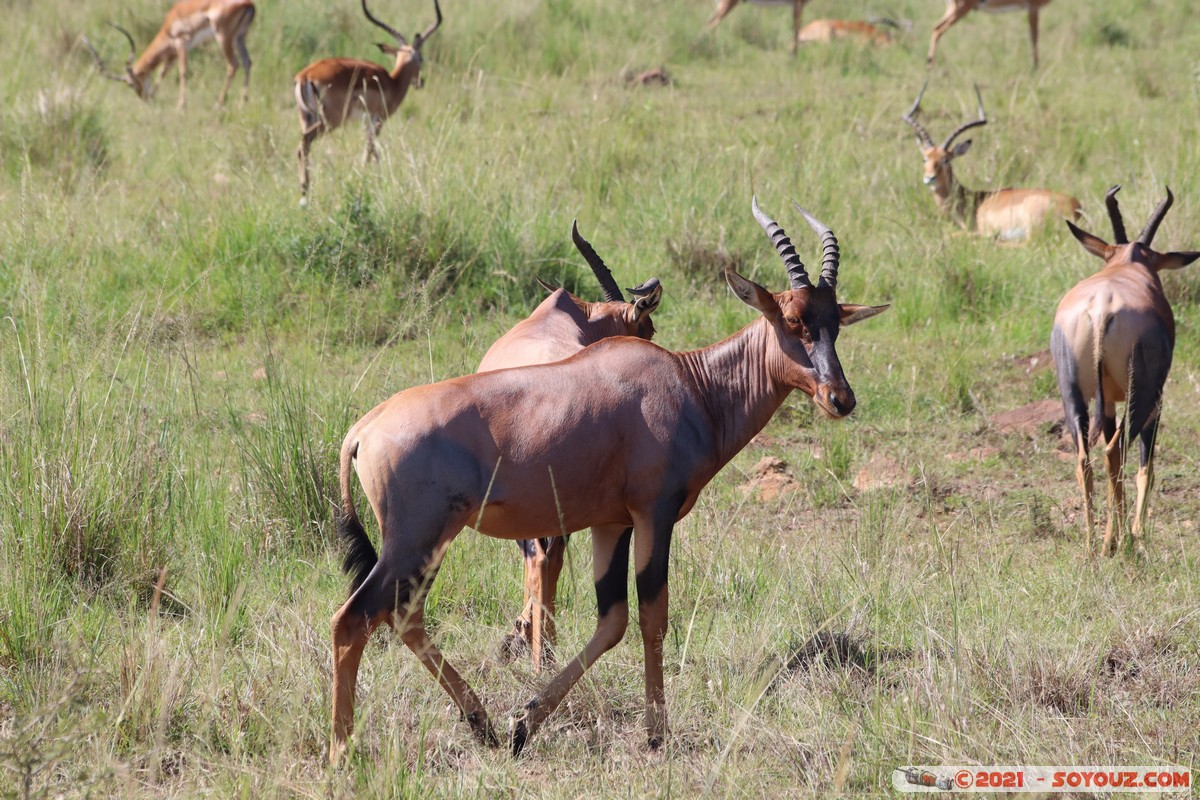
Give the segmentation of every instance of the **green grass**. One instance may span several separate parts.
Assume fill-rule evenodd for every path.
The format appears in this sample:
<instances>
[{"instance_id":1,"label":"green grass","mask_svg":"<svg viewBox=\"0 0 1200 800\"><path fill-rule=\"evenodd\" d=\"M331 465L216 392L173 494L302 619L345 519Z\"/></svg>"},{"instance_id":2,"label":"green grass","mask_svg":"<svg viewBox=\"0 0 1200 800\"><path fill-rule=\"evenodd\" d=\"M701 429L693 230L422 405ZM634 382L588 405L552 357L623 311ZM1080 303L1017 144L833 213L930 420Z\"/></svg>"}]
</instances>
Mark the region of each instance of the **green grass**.
<instances>
[{"instance_id":1,"label":"green grass","mask_svg":"<svg viewBox=\"0 0 1200 800\"><path fill-rule=\"evenodd\" d=\"M899 764L1180 764L1195 771L1200 750L1200 558L1200 272L1167 275L1179 330L1160 443L1147 558L1085 559L1073 467L1051 432L1001 433L988 417L1056 394L1053 376L1018 359L1045 350L1057 298L1099 265L1057 224L1020 248L966 235L936 213L903 112L927 76L926 121L936 138L973 114L978 81L991 119L956 168L968 187L1038 186L1078 196L1088 229L1108 237L1102 193L1118 182L1130 229L1138 229L1168 182L1178 198L1155 242L1162 249L1200 248L1200 153L1194 141L1200 37L1184 0L1053 3L1042 15L1042 69L1033 74L1022 15L972 15L944 38L932 73L923 66L928 31L942 7L927 0L812 2L807 16L888 14L915 22L892 48L812 47L789 58L787 10L740 8L712 35L699 32L711 9L703 0L446 0L446 23L426 48L426 89L412 93L381 134L381 166L362 167L363 135L355 124L314 144L311 207L299 209L291 76L312 59L333 54L375 58L376 33L352 2L262 1L248 43L255 63L248 106L211 111L225 71L212 45L192 54L188 109L178 113L174 72L149 105L95 74L81 32L119 64L124 40L103 23L121 22L144 44L157 28L164 2L12 4L0 37L8 62L0 87L0 797L89 796L771 795L881 794ZM657 341L676 350L712 343L752 320L718 278L725 263L778 290L784 272L748 211L751 193L787 228L810 265L820 252L789 203L794 198L834 228L843 244L842 299L893 308L843 333L838 349L860 407L836 426L795 397L755 443L716 478L675 533L666 660L671 739L660 754L647 751L641 726L642 658L636 627L581 682L518 760L477 746L437 685L396 638L377 634L362 663L355 751L341 770L327 769L331 615L346 596L331 521L338 444L351 422L395 390L472 371L488 345L540 299L535 276L598 294L567 236L573 218L625 284L658 275L666 288ZM501 722L547 679L498 659L498 644L520 606L520 565L515 546L464 532L450 552L428 604L433 635ZM560 655L573 654L591 634L595 612L586 534L572 546L560 596ZM763 454L789 462L794 490L766 503L739 489ZM799 667L792 654L821 630L854 644L863 667L826 659ZM425 0L375 0L375 13L410 34L433 21ZM892 489L856 490L858 471L882 454L899 466ZM623 72L666 66L673 86L628 90Z\"/></svg>"}]
</instances>

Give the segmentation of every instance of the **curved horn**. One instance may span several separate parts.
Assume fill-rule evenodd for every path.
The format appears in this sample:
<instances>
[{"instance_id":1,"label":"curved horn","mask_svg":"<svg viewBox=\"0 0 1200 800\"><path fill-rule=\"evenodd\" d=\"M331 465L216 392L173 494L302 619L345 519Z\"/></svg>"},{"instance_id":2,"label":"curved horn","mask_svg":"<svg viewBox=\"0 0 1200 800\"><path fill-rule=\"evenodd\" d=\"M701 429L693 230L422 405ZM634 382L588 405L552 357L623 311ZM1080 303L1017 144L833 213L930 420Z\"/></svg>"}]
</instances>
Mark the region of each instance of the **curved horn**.
<instances>
[{"instance_id":1,"label":"curved horn","mask_svg":"<svg viewBox=\"0 0 1200 800\"><path fill-rule=\"evenodd\" d=\"M400 45L407 45L407 41L403 35L395 29L376 18L368 9L366 0L361 0L361 4L363 12L370 22L389 33Z\"/></svg>"},{"instance_id":2,"label":"curved horn","mask_svg":"<svg viewBox=\"0 0 1200 800\"><path fill-rule=\"evenodd\" d=\"M1121 188L1121 185L1115 185L1108 190L1105 196L1105 202L1112 225L1114 236L1114 242L1117 244L1126 244L1129 242L1116 196Z\"/></svg>"},{"instance_id":3,"label":"curved horn","mask_svg":"<svg viewBox=\"0 0 1200 800\"><path fill-rule=\"evenodd\" d=\"M130 51L125 63L125 68L128 69L132 63L136 55L136 46L132 35L124 28L114 23L108 23L109 26L122 33L129 43Z\"/></svg>"},{"instance_id":4,"label":"curved horn","mask_svg":"<svg viewBox=\"0 0 1200 800\"><path fill-rule=\"evenodd\" d=\"M978 119L962 124L949 135L941 148L948 151L955 139L963 133L972 128L986 125L988 121L985 114L980 92L977 83L974 88L977 96L978 110Z\"/></svg>"},{"instance_id":5,"label":"curved horn","mask_svg":"<svg viewBox=\"0 0 1200 800\"><path fill-rule=\"evenodd\" d=\"M633 297L643 297L653 294L661 285L659 279L652 277L647 280L638 286L626 289Z\"/></svg>"},{"instance_id":6,"label":"curved horn","mask_svg":"<svg viewBox=\"0 0 1200 800\"><path fill-rule=\"evenodd\" d=\"M119 81L123 81L122 76L117 75L109 71L101 56L86 35L81 36L81 41L90 52L95 60L98 70L102 76L110 80Z\"/></svg>"},{"instance_id":7,"label":"curved horn","mask_svg":"<svg viewBox=\"0 0 1200 800\"><path fill-rule=\"evenodd\" d=\"M916 120L915 115L920 111L920 104L928 85L928 81L926 81L911 108L901 118L913 128L919 140L925 147L932 148L935 146L930 135L923 125Z\"/></svg>"},{"instance_id":8,"label":"curved horn","mask_svg":"<svg viewBox=\"0 0 1200 800\"><path fill-rule=\"evenodd\" d=\"M825 285L832 289L836 288L837 275L840 262L840 248L836 237L831 230L801 207L793 199L793 205L801 214L813 230L820 236L822 244L822 263L821 274L818 285Z\"/></svg>"},{"instance_id":9,"label":"curved horn","mask_svg":"<svg viewBox=\"0 0 1200 800\"><path fill-rule=\"evenodd\" d=\"M606 301L613 302L624 302L625 300L609 269L590 244L578 231L577 220L574 220L572 226L572 240L591 268L601 287Z\"/></svg>"},{"instance_id":10,"label":"curved horn","mask_svg":"<svg viewBox=\"0 0 1200 800\"><path fill-rule=\"evenodd\" d=\"M438 28L442 22L442 14L438 0L434 0L436 16L436 21L427 29L418 35L417 41L422 43L428 39Z\"/></svg>"},{"instance_id":11,"label":"curved horn","mask_svg":"<svg viewBox=\"0 0 1200 800\"><path fill-rule=\"evenodd\" d=\"M776 249L789 275L790 289L813 288L804 266L790 240L782 228L762 211L757 202L757 197L752 196L752 213Z\"/></svg>"},{"instance_id":12,"label":"curved horn","mask_svg":"<svg viewBox=\"0 0 1200 800\"><path fill-rule=\"evenodd\" d=\"M1173 196L1169 188L1170 187L1166 187L1167 195L1158 205L1155 209L1145 227L1138 237L1137 242L1147 247L1150 246L1159 226L1173 202Z\"/></svg>"}]
</instances>

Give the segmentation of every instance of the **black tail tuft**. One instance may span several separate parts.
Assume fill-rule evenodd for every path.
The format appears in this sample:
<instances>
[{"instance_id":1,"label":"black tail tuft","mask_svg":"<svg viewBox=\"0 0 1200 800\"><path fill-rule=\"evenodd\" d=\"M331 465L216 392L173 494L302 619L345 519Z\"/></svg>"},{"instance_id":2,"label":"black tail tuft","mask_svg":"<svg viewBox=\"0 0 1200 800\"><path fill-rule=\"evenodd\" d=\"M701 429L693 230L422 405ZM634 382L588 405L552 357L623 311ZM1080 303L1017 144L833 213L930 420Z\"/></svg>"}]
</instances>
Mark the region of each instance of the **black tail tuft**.
<instances>
[{"instance_id":1,"label":"black tail tuft","mask_svg":"<svg viewBox=\"0 0 1200 800\"><path fill-rule=\"evenodd\" d=\"M378 561L378 555L365 530L357 518L338 512L336 523L339 536L347 546L342 566L343 572L351 577L351 592L358 589Z\"/></svg>"}]
</instances>

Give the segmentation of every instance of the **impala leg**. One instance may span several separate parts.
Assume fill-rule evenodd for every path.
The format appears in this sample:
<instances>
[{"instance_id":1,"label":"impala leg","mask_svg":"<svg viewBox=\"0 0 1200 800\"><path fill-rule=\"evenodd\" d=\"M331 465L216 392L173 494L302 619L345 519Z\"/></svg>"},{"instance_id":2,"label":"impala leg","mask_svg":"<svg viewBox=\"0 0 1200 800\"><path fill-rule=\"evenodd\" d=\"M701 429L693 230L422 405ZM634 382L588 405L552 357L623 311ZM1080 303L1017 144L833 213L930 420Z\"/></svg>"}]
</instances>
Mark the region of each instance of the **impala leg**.
<instances>
[{"instance_id":1,"label":"impala leg","mask_svg":"<svg viewBox=\"0 0 1200 800\"><path fill-rule=\"evenodd\" d=\"M595 631L583 650L562 669L546 687L524 706L520 714L510 718L509 731L513 755L519 755L528 739L557 707L590 665L622 639L628 624L628 562L631 531L620 526L606 526L592 528L594 577L598 608L598 621Z\"/></svg>"},{"instance_id":2,"label":"impala leg","mask_svg":"<svg viewBox=\"0 0 1200 800\"><path fill-rule=\"evenodd\" d=\"M791 43L791 53L795 56L800 40L800 32L803 26L802 22L804 6L807 0L793 0L793 35Z\"/></svg>"},{"instance_id":3,"label":"impala leg","mask_svg":"<svg viewBox=\"0 0 1200 800\"><path fill-rule=\"evenodd\" d=\"M1158 425L1158 418L1144 426L1139 435L1140 451L1139 467L1136 478L1137 494L1135 504L1135 512L1132 533L1136 552L1140 554L1145 551L1143 543L1145 520L1148 509L1148 496L1154 485L1153 457Z\"/></svg>"},{"instance_id":4,"label":"impala leg","mask_svg":"<svg viewBox=\"0 0 1200 800\"><path fill-rule=\"evenodd\" d=\"M373 161L378 163L379 159L376 147L376 140L382 125L382 119L374 115L366 115L364 119L367 143L366 152L364 156L364 166Z\"/></svg>"},{"instance_id":5,"label":"impala leg","mask_svg":"<svg viewBox=\"0 0 1200 800\"><path fill-rule=\"evenodd\" d=\"M223 55L227 63L227 72L225 81L217 102L217 107L223 108L226 102L227 94L237 70L237 62L234 50L234 42L231 38L223 36L218 36L217 39Z\"/></svg>"},{"instance_id":6,"label":"impala leg","mask_svg":"<svg viewBox=\"0 0 1200 800\"><path fill-rule=\"evenodd\" d=\"M1038 7L1031 5L1028 11L1028 15L1033 59L1033 67L1035 71L1038 67L1039 63L1038 54L1038 34L1039 12Z\"/></svg>"},{"instance_id":7,"label":"impala leg","mask_svg":"<svg viewBox=\"0 0 1200 800\"><path fill-rule=\"evenodd\" d=\"M738 4L739 0L721 0L715 12L705 26L705 30L710 30L720 23L730 12Z\"/></svg>"},{"instance_id":8,"label":"impala leg","mask_svg":"<svg viewBox=\"0 0 1200 800\"><path fill-rule=\"evenodd\" d=\"M947 30L975 8L976 2L962 2L962 0L948 0L945 14L935 25L932 31L929 51L927 57L927 65L931 66L934 62L938 42Z\"/></svg>"},{"instance_id":9,"label":"impala leg","mask_svg":"<svg viewBox=\"0 0 1200 800\"><path fill-rule=\"evenodd\" d=\"M1101 424L1105 442L1105 456L1108 487L1107 520L1106 531L1101 550L1103 555L1113 555L1120 542L1125 522L1124 514L1125 510L1122 470L1124 455L1124 425L1117 423L1115 417L1109 418L1107 408Z\"/></svg>"},{"instance_id":10,"label":"impala leg","mask_svg":"<svg viewBox=\"0 0 1200 800\"><path fill-rule=\"evenodd\" d=\"M244 31L235 38L235 44L243 71L243 88L241 101L243 105L248 101L248 91L252 62L245 43L246 32Z\"/></svg>"},{"instance_id":11,"label":"impala leg","mask_svg":"<svg viewBox=\"0 0 1200 800\"><path fill-rule=\"evenodd\" d=\"M667 629L669 596L667 580L671 537L674 524L683 499L660 502L649 518L635 518L636 541L634 548L636 583L638 595L639 621L643 639L645 662L645 723L650 747L655 750L664 743L668 734L663 672L663 643Z\"/></svg>"},{"instance_id":12,"label":"impala leg","mask_svg":"<svg viewBox=\"0 0 1200 800\"><path fill-rule=\"evenodd\" d=\"M179 109L185 108L186 102L187 57L187 48L184 43L178 42L175 47L178 62L179 80L179 97L177 105Z\"/></svg>"},{"instance_id":13,"label":"impala leg","mask_svg":"<svg viewBox=\"0 0 1200 800\"><path fill-rule=\"evenodd\" d=\"M301 190L301 205L305 205L309 184L308 157L312 143L323 130L323 124L318 120L309 127L302 130L302 140L297 152L299 163L299 171Z\"/></svg>"}]
</instances>

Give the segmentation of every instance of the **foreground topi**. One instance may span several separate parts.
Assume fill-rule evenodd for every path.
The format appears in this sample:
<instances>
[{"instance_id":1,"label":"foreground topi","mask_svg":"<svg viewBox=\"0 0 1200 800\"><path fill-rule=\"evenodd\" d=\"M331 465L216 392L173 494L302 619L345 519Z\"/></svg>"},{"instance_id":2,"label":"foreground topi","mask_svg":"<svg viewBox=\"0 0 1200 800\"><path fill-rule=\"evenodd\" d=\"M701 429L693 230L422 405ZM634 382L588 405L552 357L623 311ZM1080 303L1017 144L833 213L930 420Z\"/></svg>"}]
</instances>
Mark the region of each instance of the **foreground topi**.
<instances>
[{"instance_id":1,"label":"foreground topi","mask_svg":"<svg viewBox=\"0 0 1200 800\"><path fill-rule=\"evenodd\" d=\"M333 668L331 760L337 761L352 730L357 669L370 634L381 623L389 623L455 702L478 738L492 745L499 742L479 698L429 638L423 616L426 596L447 548L465 525L493 537L515 539L557 535L591 526L599 623L587 645L509 723L509 744L516 755L590 665L623 638L629 617L627 579L631 540L645 658L645 722L652 748L668 735L662 665L668 606L667 575L673 525L691 510L704 486L763 428L794 389L800 389L830 418L846 417L857 404L834 349L840 328L880 313L888 307L839 304L835 296L840 253L833 232L796 206L823 241L823 262L819 281L814 286L786 234L753 203L753 210L787 267L791 287L775 294L726 267L724 276L736 296L761 314L758 319L725 340L694 352L674 353L638 338L608 338L561 362L475 374L403 391L373 409L351 428L341 448L339 532L349 545L345 567L352 576L353 593L332 618ZM351 493L351 471L355 470L382 530L379 557L358 518Z\"/></svg>"},{"instance_id":2,"label":"foreground topi","mask_svg":"<svg viewBox=\"0 0 1200 800\"><path fill-rule=\"evenodd\" d=\"M1090 433L1087 403L1092 398L1103 436L1108 483L1108 519L1101 553L1111 555L1119 544L1125 511L1122 472L1126 440L1140 439L1139 467L1136 479L1137 493L1132 533L1135 548L1141 552L1148 496L1153 484L1153 453L1160 416L1163 390L1171 366L1175 336L1174 318L1158 272L1185 267L1200 257L1200 252L1156 252L1149 247L1173 199L1169 189L1135 242L1129 243L1116 199L1117 185L1105 197L1115 237L1112 245L1068 222L1071 231L1087 251L1106 262L1100 271L1075 285L1059 302L1050 339L1068 430L1076 444L1077 478L1084 496L1086 550L1090 553L1094 519L1091 502L1093 476L1089 458ZM1117 423L1116 402L1126 403L1123 419Z\"/></svg>"}]
</instances>

